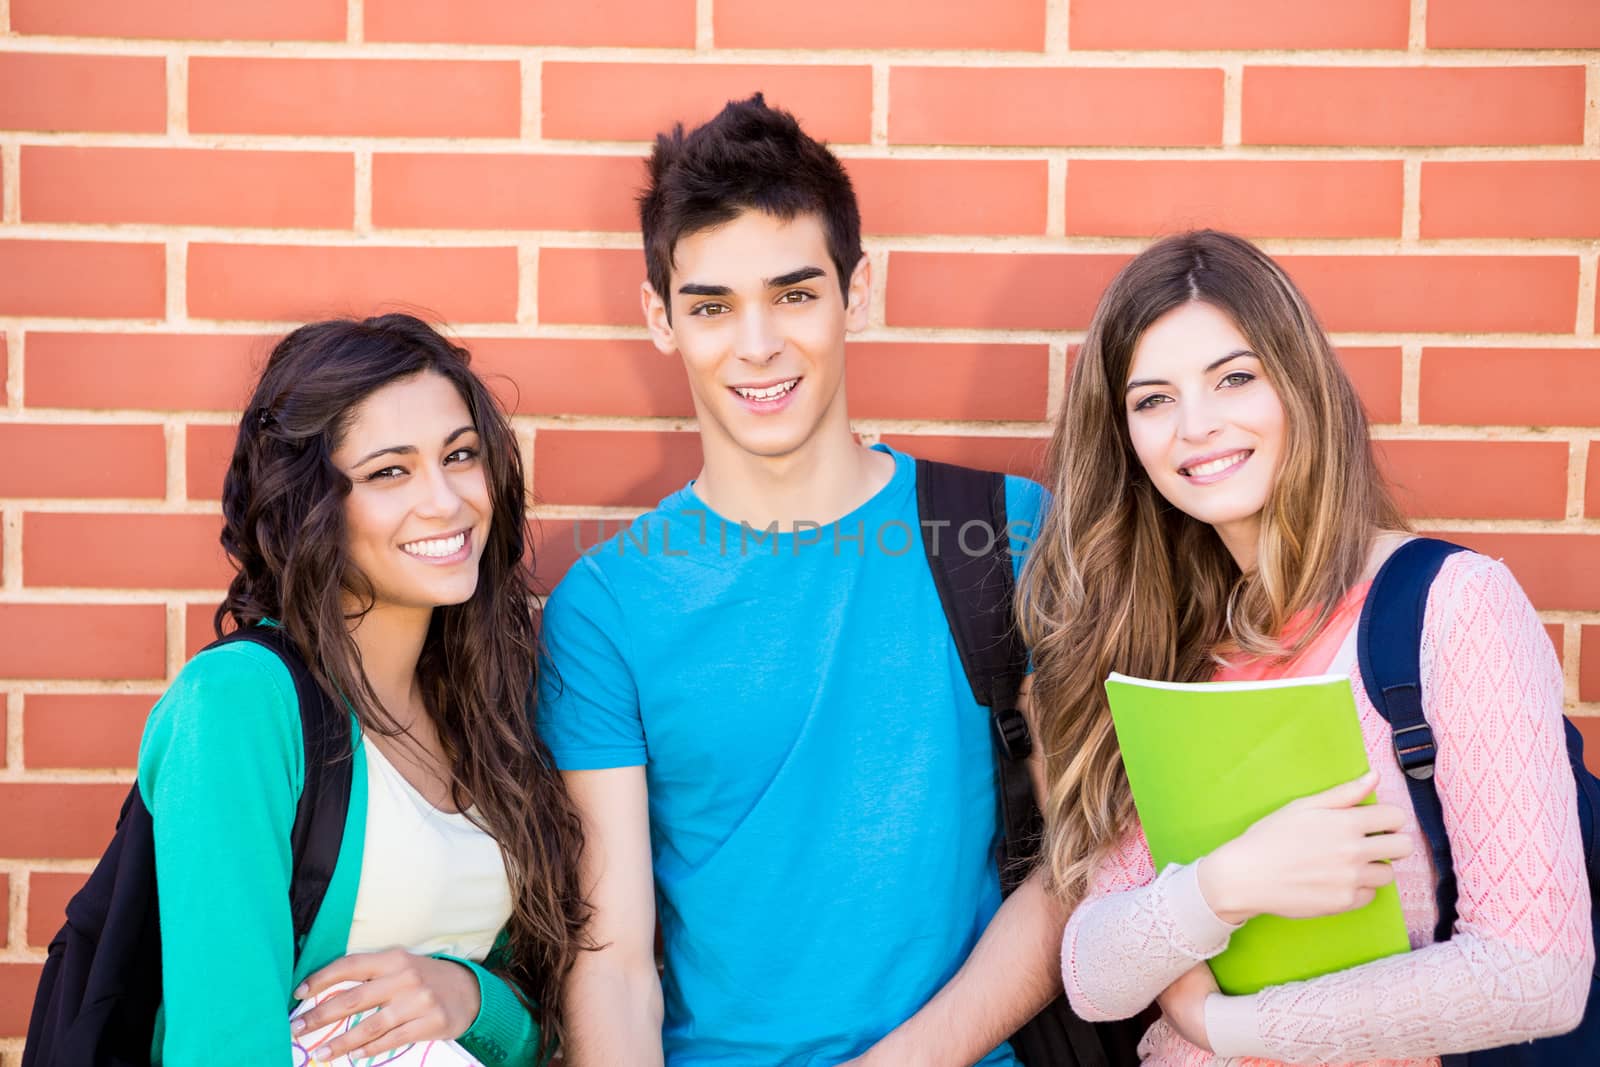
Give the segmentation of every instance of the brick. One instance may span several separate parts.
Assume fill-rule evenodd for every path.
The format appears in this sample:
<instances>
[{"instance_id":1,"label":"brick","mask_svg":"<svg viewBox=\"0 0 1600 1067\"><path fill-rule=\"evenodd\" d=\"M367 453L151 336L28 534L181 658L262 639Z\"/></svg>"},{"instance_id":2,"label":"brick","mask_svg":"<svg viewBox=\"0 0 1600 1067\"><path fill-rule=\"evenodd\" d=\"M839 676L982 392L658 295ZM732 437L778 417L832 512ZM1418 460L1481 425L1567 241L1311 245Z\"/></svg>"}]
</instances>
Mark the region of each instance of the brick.
<instances>
[{"instance_id":1,"label":"brick","mask_svg":"<svg viewBox=\"0 0 1600 1067\"><path fill-rule=\"evenodd\" d=\"M1572 720L1584 737L1584 761L1591 773L1600 774L1600 716L1574 716Z\"/></svg>"},{"instance_id":2,"label":"brick","mask_svg":"<svg viewBox=\"0 0 1600 1067\"><path fill-rule=\"evenodd\" d=\"M698 472L702 459L698 434L690 432L660 432L569 430L539 430L536 436L533 485L536 504L569 504L649 507L682 486Z\"/></svg>"},{"instance_id":3,"label":"brick","mask_svg":"<svg viewBox=\"0 0 1600 1067\"><path fill-rule=\"evenodd\" d=\"M1438 440L1385 440L1374 444L1402 509L1413 518L1502 518L1506 519L1561 518L1566 514L1568 447L1565 442L1442 441Z\"/></svg>"},{"instance_id":4,"label":"brick","mask_svg":"<svg viewBox=\"0 0 1600 1067\"><path fill-rule=\"evenodd\" d=\"M191 659L202 649L217 638L214 626L215 613L219 602L192 602L185 604L185 624L184 628L185 650L185 659Z\"/></svg>"},{"instance_id":5,"label":"brick","mask_svg":"<svg viewBox=\"0 0 1600 1067\"><path fill-rule=\"evenodd\" d=\"M127 410L239 410L243 406L276 338L252 334L147 334L31 332L26 335L24 401L27 406Z\"/></svg>"},{"instance_id":6,"label":"brick","mask_svg":"<svg viewBox=\"0 0 1600 1067\"><path fill-rule=\"evenodd\" d=\"M221 589L233 574L219 543L221 516L201 514L114 514L29 512L23 515L24 562L22 579L26 585L48 587Z\"/></svg>"},{"instance_id":7,"label":"brick","mask_svg":"<svg viewBox=\"0 0 1600 1067\"><path fill-rule=\"evenodd\" d=\"M129 788L127 784L0 782L0 810L7 812L7 818L0 821L0 855L12 857L81 859L99 856L114 832L117 814Z\"/></svg>"},{"instance_id":8,"label":"brick","mask_svg":"<svg viewBox=\"0 0 1600 1067\"><path fill-rule=\"evenodd\" d=\"M1559 623L1545 624L1545 630L1556 654L1558 660L1564 664L1565 660L1564 647L1564 626Z\"/></svg>"},{"instance_id":9,"label":"brick","mask_svg":"<svg viewBox=\"0 0 1600 1067\"><path fill-rule=\"evenodd\" d=\"M354 160L351 154L204 149L25 146L22 151L21 210L23 222L138 223L256 227L349 228L354 216Z\"/></svg>"},{"instance_id":10,"label":"brick","mask_svg":"<svg viewBox=\"0 0 1600 1067\"><path fill-rule=\"evenodd\" d=\"M898 326L1037 329L1084 329L1103 290L1130 257L1121 254L945 253L895 251L889 261L887 291L887 324Z\"/></svg>"},{"instance_id":11,"label":"brick","mask_svg":"<svg viewBox=\"0 0 1600 1067\"><path fill-rule=\"evenodd\" d=\"M1423 162L1421 174L1421 237L1505 237L1510 238L1555 237L1600 238L1600 160L1526 161Z\"/></svg>"},{"instance_id":12,"label":"brick","mask_svg":"<svg viewBox=\"0 0 1600 1067\"><path fill-rule=\"evenodd\" d=\"M1523 0L1513 5L1499 0L1428 0L1425 43L1431 48L1600 48L1600 7L1588 0Z\"/></svg>"},{"instance_id":13,"label":"brick","mask_svg":"<svg viewBox=\"0 0 1600 1067\"><path fill-rule=\"evenodd\" d=\"M30 947L45 948L65 921L65 911L67 903L86 881L88 874L67 872L31 871L29 875L29 904L27 917L26 940Z\"/></svg>"},{"instance_id":14,"label":"brick","mask_svg":"<svg viewBox=\"0 0 1600 1067\"><path fill-rule=\"evenodd\" d=\"M1048 167L1043 160L857 159L845 161L860 204L864 231L870 234L1043 234L1047 223Z\"/></svg>"},{"instance_id":15,"label":"brick","mask_svg":"<svg viewBox=\"0 0 1600 1067\"><path fill-rule=\"evenodd\" d=\"M163 315L165 307L165 249L157 244L52 240L0 240L0 315L80 317L156 318Z\"/></svg>"},{"instance_id":16,"label":"brick","mask_svg":"<svg viewBox=\"0 0 1600 1067\"><path fill-rule=\"evenodd\" d=\"M343 136L516 137L520 131L520 69L515 61L391 60L213 57L193 57L189 69L189 128L196 133L241 133Z\"/></svg>"},{"instance_id":17,"label":"brick","mask_svg":"<svg viewBox=\"0 0 1600 1067\"><path fill-rule=\"evenodd\" d=\"M719 0L714 8L713 38L719 48L835 48L976 49L1010 51L1041 51L1045 43L1045 0L1013 0L1005 4L981 5L962 0L876 0L868 5L848 0L814 0L799 18L793 9L761 0Z\"/></svg>"},{"instance_id":18,"label":"brick","mask_svg":"<svg viewBox=\"0 0 1600 1067\"><path fill-rule=\"evenodd\" d=\"M5 924L3 928L9 930L10 914L10 901L9 896L10 884L8 875L0 872L0 922ZM4 723L4 716L0 713L0 723Z\"/></svg>"},{"instance_id":19,"label":"brick","mask_svg":"<svg viewBox=\"0 0 1600 1067\"><path fill-rule=\"evenodd\" d=\"M153 425L83 425L0 423L0 456L27 457L26 461L0 464L0 496L32 498L106 497L115 498L158 498L165 495L165 445L162 427Z\"/></svg>"},{"instance_id":20,"label":"brick","mask_svg":"<svg viewBox=\"0 0 1600 1067\"><path fill-rule=\"evenodd\" d=\"M694 410L682 362L676 356L664 356L648 341L599 339L485 338L467 340L473 366L510 413L522 415L693 416Z\"/></svg>"},{"instance_id":21,"label":"brick","mask_svg":"<svg viewBox=\"0 0 1600 1067\"><path fill-rule=\"evenodd\" d=\"M9 52L0 54L0 129L50 131L73 130L142 133L162 133L167 127L165 60L159 56L128 56Z\"/></svg>"},{"instance_id":22,"label":"brick","mask_svg":"<svg viewBox=\"0 0 1600 1067\"><path fill-rule=\"evenodd\" d=\"M43 968L41 963L0 963L0 1037L21 1038L26 1034L33 1000Z\"/></svg>"},{"instance_id":23,"label":"brick","mask_svg":"<svg viewBox=\"0 0 1600 1067\"><path fill-rule=\"evenodd\" d=\"M275 0L270 4L196 4L189 0L11 0L11 28L14 33L101 37L287 41L299 40L343 41L346 36L346 5L344 0Z\"/></svg>"},{"instance_id":24,"label":"brick","mask_svg":"<svg viewBox=\"0 0 1600 1067\"><path fill-rule=\"evenodd\" d=\"M1401 420L1402 355L1399 347L1340 347L1337 353L1342 366L1356 388L1370 421L1378 423L1395 423Z\"/></svg>"},{"instance_id":25,"label":"brick","mask_svg":"<svg viewBox=\"0 0 1600 1067\"><path fill-rule=\"evenodd\" d=\"M1278 161L1108 160L1072 160L1067 167L1066 228L1069 234L1143 237L1195 228L1217 228L1255 237L1399 237L1403 205L1403 163L1398 160L1364 161Z\"/></svg>"},{"instance_id":26,"label":"brick","mask_svg":"<svg viewBox=\"0 0 1600 1067\"><path fill-rule=\"evenodd\" d=\"M0 678L75 679L158 679L165 675L165 611L161 605L85 605L0 603Z\"/></svg>"},{"instance_id":27,"label":"brick","mask_svg":"<svg viewBox=\"0 0 1600 1067\"><path fill-rule=\"evenodd\" d=\"M1581 628L1580 649L1579 699L1583 701L1600 701L1600 625L1586 625ZM1595 726L1600 727L1600 720L1596 720ZM1596 749L1600 749L1600 744L1596 744ZM1586 752L1591 749L1586 745Z\"/></svg>"},{"instance_id":28,"label":"brick","mask_svg":"<svg viewBox=\"0 0 1600 1067\"><path fill-rule=\"evenodd\" d=\"M1473 348L1429 347L1422 351L1419 416L1424 423L1541 426L1600 426L1600 349Z\"/></svg>"},{"instance_id":29,"label":"brick","mask_svg":"<svg viewBox=\"0 0 1600 1067\"><path fill-rule=\"evenodd\" d=\"M1048 443L1046 438L938 436L886 434L881 437L882 443L918 457L1000 471L1038 480L1043 477L1045 453Z\"/></svg>"},{"instance_id":30,"label":"brick","mask_svg":"<svg viewBox=\"0 0 1600 1067\"><path fill-rule=\"evenodd\" d=\"M1590 440L1589 444L1585 483L1585 503L1584 514L1590 517L1600 518L1600 440Z\"/></svg>"},{"instance_id":31,"label":"brick","mask_svg":"<svg viewBox=\"0 0 1600 1067\"><path fill-rule=\"evenodd\" d=\"M137 753L144 722L157 697L149 694L28 694L25 699L23 743L24 763L28 768L135 768Z\"/></svg>"},{"instance_id":32,"label":"brick","mask_svg":"<svg viewBox=\"0 0 1600 1067\"><path fill-rule=\"evenodd\" d=\"M1202 6L1175 0L1072 0L1069 16L1069 39L1073 50L1258 49L1404 49L1408 43L1409 0L1351 0L1329 5L1286 4L1278 0L1225 0Z\"/></svg>"},{"instance_id":33,"label":"brick","mask_svg":"<svg viewBox=\"0 0 1600 1067\"><path fill-rule=\"evenodd\" d=\"M186 498L190 500L220 501L224 477L232 456L238 433L237 425L192 424L187 427L185 439Z\"/></svg>"},{"instance_id":34,"label":"brick","mask_svg":"<svg viewBox=\"0 0 1600 1067\"><path fill-rule=\"evenodd\" d=\"M554 589L581 552L601 542L625 525L623 520L585 519L581 520L541 519L535 514L532 524L533 553L535 569L535 588L545 594Z\"/></svg>"},{"instance_id":35,"label":"brick","mask_svg":"<svg viewBox=\"0 0 1600 1067\"><path fill-rule=\"evenodd\" d=\"M641 325L643 321L639 292L644 279L645 263L642 251L630 249L542 248L539 253L538 300L540 323L589 323L615 325Z\"/></svg>"},{"instance_id":36,"label":"brick","mask_svg":"<svg viewBox=\"0 0 1600 1067\"><path fill-rule=\"evenodd\" d=\"M188 311L193 317L301 322L334 315L370 315L382 309L418 311L425 317L458 322L515 321L517 300L517 265L515 248L482 248L197 244L190 246L188 264Z\"/></svg>"},{"instance_id":37,"label":"brick","mask_svg":"<svg viewBox=\"0 0 1600 1067\"><path fill-rule=\"evenodd\" d=\"M744 98L762 90L769 104L791 111L813 137L833 142L865 143L869 140L872 92L870 67L862 66L549 62L542 64L543 135L551 139L647 141L679 122L690 128L713 117L727 101Z\"/></svg>"},{"instance_id":38,"label":"brick","mask_svg":"<svg viewBox=\"0 0 1600 1067\"><path fill-rule=\"evenodd\" d=\"M583 155L514 155L467 153L379 154L373 158L373 221L378 227L513 230L555 229L560 230L637 231L639 222L634 199L646 178L643 162L638 156Z\"/></svg>"},{"instance_id":39,"label":"brick","mask_svg":"<svg viewBox=\"0 0 1600 1067\"><path fill-rule=\"evenodd\" d=\"M1245 144L1342 145L1346 146L1582 144L1585 100L1585 71L1578 66L1467 68L1461 67L1321 68L1251 66L1244 70L1242 136Z\"/></svg>"},{"instance_id":40,"label":"brick","mask_svg":"<svg viewBox=\"0 0 1600 1067\"><path fill-rule=\"evenodd\" d=\"M849 345L847 360L849 408L855 418L991 420L1043 420L1046 416L1050 350L1044 345L962 343L858 342Z\"/></svg>"},{"instance_id":41,"label":"brick","mask_svg":"<svg viewBox=\"0 0 1600 1067\"><path fill-rule=\"evenodd\" d=\"M1306 295L1324 325L1333 331L1500 332L1571 333L1576 315L1578 260L1571 256L1385 255L1361 256L1290 255L1277 258Z\"/></svg>"},{"instance_id":42,"label":"brick","mask_svg":"<svg viewBox=\"0 0 1600 1067\"><path fill-rule=\"evenodd\" d=\"M890 73L889 141L898 144L1170 146L1221 145L1223 72L1211 69L896 67Z\"/></svg>"},{"instance_id":43,"label":"brick","mask_svg":"<svg viewBox=\"0 0 1600 1067\"><path fill-rule=\"evenodd\" d=\"M1544 611L1600 611L1600 535L1576 533L1499 533L1426 530L1506 563L1537 609Z\"/></svg>"},{"instance_id":44,"label":"brick","mask_svg":"<svg viewBox=\"0 0 1600 1067\"><path fill-rule=\"evenodd\" d=\"M432 0L365 0L364 38L368 41L391 41L556 46L694 47L696 29L694 0L653 0L645 11L632 0L589 0L582 4L507 4L499 0L455 0L445 5Z\"/></svg>"}]
</instances>

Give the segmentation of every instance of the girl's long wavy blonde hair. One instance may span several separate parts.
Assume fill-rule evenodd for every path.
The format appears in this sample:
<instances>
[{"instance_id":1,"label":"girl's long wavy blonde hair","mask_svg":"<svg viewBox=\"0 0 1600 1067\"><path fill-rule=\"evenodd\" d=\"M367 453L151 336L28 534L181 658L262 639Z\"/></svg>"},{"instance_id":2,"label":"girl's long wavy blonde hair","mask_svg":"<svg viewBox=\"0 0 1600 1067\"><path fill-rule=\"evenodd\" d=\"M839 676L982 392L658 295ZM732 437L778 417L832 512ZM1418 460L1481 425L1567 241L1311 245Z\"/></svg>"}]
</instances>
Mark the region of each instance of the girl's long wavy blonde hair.
<instances>
[{"instance_id":1,"label":"girl's long wavy blonde hair","mask_svg":"<svg viewBox=\"0 0 1600 1067\"><path fill-rule=\"evenodd\" d=\"M1277 264L1243 238L1211 230L1166 237L1132 260L1110 284L1092 318L1049 449L1047 464L1054 499L1022 574L1018 604L1020 625L1034 656L1032 699L1050 787L1045 803L1047 873L1053 890L1071 905L1082 899L1095 864L1135 823L1134 807L1102 684L1111 671L1161 680L1202 681L1227 653L1285 655L1307 641L1362 572L1373 532L1408 528L1379 474L1360 401L1302 294ZM1169 505L1147 479L1129 441L1124 393L1135 347L1146 329L1167 311L1200 300L1226 313L1251 345L1284 406L1287 438L1278 475L1264 507L1256 569L1243 574L1212 528ZM1309 609L1313 623L1291 649L1276 641L1288 619Z\"/></svg>"}]
</instances>

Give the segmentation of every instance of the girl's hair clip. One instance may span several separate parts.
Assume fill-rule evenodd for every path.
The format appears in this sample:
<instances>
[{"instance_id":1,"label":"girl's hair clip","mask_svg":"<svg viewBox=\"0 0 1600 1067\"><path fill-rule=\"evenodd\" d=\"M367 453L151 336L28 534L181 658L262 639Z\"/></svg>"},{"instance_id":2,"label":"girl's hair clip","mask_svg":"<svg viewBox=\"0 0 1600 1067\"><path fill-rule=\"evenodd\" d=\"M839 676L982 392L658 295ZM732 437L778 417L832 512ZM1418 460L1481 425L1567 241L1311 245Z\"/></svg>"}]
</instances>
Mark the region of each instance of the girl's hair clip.
<instances>
[{"instance_id":1,"label":"girl's hair clip","mask_svg":"<svg viewBox=\"0 0 1600 1067\"><path fill-rule=\"evenodd\" d=\"M265 430L274 424L275 420L274 414L270 408L263 407L257 409L255 415L255 422L258 430Z\"/></svg>"}]
</instances>

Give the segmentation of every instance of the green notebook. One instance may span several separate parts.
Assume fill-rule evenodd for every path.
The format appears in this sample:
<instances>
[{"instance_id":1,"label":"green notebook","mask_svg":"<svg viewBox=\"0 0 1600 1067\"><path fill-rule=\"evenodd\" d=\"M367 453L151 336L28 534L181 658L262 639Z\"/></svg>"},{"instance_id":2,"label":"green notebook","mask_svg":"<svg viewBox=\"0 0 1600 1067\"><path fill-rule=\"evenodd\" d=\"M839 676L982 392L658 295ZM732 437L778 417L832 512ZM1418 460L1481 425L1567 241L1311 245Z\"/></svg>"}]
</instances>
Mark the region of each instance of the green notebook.
<instances>
[{"instance_id":1,"label":"green notebook","mask_svg":"<svg viewBox=\"0 0 1600 1067\"><path fill-rule=\"evenodd\" d=\"M1369 769L1349 679L1337 675L1272 681L1181 684L1136 679L1113 673L1105 682L1113 719L1135 803L1158 872L1171 863L1187 864L1243 832L1258 819L1292 800L1359 777ZM1250 994L1268 986L1317 976L1410 950L1397 890L1390 883L1366 907L1335 915L1302 920L1261 914L1233 934L1227 950L1208 961L1221 990L1230 995Z\"/></svg>"}]
</instances>

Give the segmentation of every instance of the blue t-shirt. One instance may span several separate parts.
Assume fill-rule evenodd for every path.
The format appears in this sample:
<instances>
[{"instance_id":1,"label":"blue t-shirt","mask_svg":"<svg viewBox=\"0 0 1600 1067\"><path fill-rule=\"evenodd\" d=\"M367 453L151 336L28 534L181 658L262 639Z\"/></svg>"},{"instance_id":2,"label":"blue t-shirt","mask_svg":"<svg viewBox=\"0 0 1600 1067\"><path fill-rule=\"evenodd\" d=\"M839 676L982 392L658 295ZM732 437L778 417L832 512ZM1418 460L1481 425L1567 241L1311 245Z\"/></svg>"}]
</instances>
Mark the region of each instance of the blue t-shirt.
<instances>
[{"instance_id":1,"label":"blue t-shirt","mask_svg":"<svg viewBox=\"0 0 1600 1067\"><path fill-rule=\"evenodd\" d=\"M687 486L579 559L545 606L539 725L561 769L646 766L656 890L666 950L664 1047L668 1064L836 1064L861 1052L920 1008L963 963L1001 901L992 852L999 835L995 768L986 713L972 697L931 577L919 532L913 457L893 451L895 475L872 499L835 523L770 534L721 519ZM1016 557L1031 543L1043 492L1036 483L1007 479L1007 509ZM1006 1066L1016 1062L1004 1045L981 1063ZM970 530L967 551L982 551L986 533Z\"/></svg>"}]
</instances>

